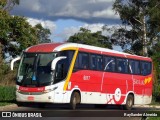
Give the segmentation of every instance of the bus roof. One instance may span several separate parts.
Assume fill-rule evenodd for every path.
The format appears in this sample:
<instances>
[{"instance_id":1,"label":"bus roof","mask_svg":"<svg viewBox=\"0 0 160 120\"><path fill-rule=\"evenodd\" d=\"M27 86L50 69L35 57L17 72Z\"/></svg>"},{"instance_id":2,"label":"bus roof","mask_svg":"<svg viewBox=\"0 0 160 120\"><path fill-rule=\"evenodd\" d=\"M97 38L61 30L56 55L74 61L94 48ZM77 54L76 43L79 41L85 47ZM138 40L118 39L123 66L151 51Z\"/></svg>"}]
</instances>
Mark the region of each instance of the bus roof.
<instances>
[{"instance_id":1,"label":"bus roof","mask_svg":"<svg viewBox=\"0 0 160 120\"><path fill-rule=\"evenodd\" d=\"M104 54L112 56L125 57L131 59L143 60L152 61L150 58L141 56L134 55L126 53L113 50L106 48L97 47L89 45L80 44L76 43L46 43L42 44L36 45L30 47L25 50L25 52L29 52L33 53L38 52L55 52L65 50L67 49L68 50L75 48L73 49L78 49L82 51L89 52Z\"/></svg>"}]
</instances>

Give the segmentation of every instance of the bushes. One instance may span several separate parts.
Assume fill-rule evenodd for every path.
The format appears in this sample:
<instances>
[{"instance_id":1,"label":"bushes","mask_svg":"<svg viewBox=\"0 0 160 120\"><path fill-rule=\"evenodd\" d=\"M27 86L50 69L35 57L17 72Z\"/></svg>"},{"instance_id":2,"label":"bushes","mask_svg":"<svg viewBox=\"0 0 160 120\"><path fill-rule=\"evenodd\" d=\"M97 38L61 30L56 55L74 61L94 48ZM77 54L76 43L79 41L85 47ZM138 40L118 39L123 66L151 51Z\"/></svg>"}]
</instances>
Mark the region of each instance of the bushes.
<instances>
[{"instance_id":1,"label":"bushes","mask_svg":"<svg viewBox=\"0 0 160 120\"><path fill-rule=\"evenodd\" d=\"M1 63L0 66L0 106L4 106L2 105L5 104L3 105L14 102L16 99L15 90L16 92L15 82L16 74L16 70L12 71L11 72L9 64L5 63Z\"/></svg>"},{"instance_id":2,"label":"bushes","mask_svg":"<svg viewBox=\"0 0 160 120\"><path fill-rule=\"evenodd\" d=\"M8 64L4 63L3 62L0 66L0 86L11 86L15 85L15 80L16 76L17 68L13 69L15 70L13 71L10 70L10 66Z\"/></svg>"},{"instance_id":3,"label":"bushes","mask_svg":"<svg viewBox=\"0 0 160 120\"><path fill-rule=\"evenodd\" d=\"M16 90L16 87L14 86L0 86L0 102L12 102L16 100L16 94L15 96L16 91L15 93Z\"/></svg>"},{"instance_id":4,"label":"bushes","mask_svg":"<svg viewBox=\"0 0 160 120\"><path fill-rule=\"evenodd\" d=\"M152 55L152 58L154 66L154 74L153 89L153 99L154 101L158 101L159 103L160 99L160 53L156 53L153 57Z\"/></svg>"}]
</instances>

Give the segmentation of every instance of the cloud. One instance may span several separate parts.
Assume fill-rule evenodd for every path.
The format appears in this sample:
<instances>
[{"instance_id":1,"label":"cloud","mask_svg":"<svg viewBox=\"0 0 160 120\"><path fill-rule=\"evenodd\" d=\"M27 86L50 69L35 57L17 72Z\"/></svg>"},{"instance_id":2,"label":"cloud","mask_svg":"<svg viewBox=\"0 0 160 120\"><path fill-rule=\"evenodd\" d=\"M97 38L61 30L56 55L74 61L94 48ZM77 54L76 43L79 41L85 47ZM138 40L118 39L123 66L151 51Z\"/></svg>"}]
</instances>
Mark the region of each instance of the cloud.
<instances>
[{"instance_id":1,"label":"cloud","mask_svg":"<svg viewBox=\"0 0 160 120\"><path fill-rule=\"evenodd\" d=\"M70 36L74 35L74 34L79 32L81 27L85 28L89 30L91 30L91 32L93 32L102 31L102 27L106 24L101 24L97 23L99 24L84 24L83 26L79 26L77 27L73 26L65 28L64 29L62 32L63 33L61 33L57 36L61 36L62 38L62 40L67 40Z\"/></svg>"},{"instance_id":2,"label":"cloud","mask_svg":"<svg viewBox=\"0 0 160 120\"><path fill-rule=\"evenodd\" d=\"M81 27L85 28L89 30L91 30L92 34L93 32L102 31L102 35L107 36L111 36L113 34L114 30L118 29L119 28L124 28L129 30L130 29L132 28L128 26L125 26L121 25L121 26L117 24L111 25L106 26L107 29L104 29L105 24L101 23L96 23L94 24L85 24L82 26L76 26L78 27L73 26L65 28L64 29L60 34L59 32L58 36L62 38L61 40L67 40L70 36L74 35L74 34L79 32Z\"/></svg>"},{"instance_id":3,"label":"cloud","mask_svg":"<svg viewBox=\"0 0 160 120\"><path fill-rule=\"evenodd\" d=\"M28 21L30 25L35 26L37 24L41 24L42 26L43 27L49 29L51 32L52 34L54 32L56 28L56 24L53 22L49 20L36 19L32 18L27 18L27 22Z\"/></svg>"},{"instance_id":4,"label":"cloud","mask_svg":"<svg viewBox=\"0 0 160 120\"><path fill-rule=\"evenodd\" d=\"M56 27L57 27L55 23L49 20L45 20L32 18L27 18L27 22L28 21L30 25L34 26L38 24L41 24L43 28L46 28L50 30L51 34L50 38L52 42L54 37L54 33L56 29Z\"/></svg>"},{"instance_id":5,"label":"cloud","mask_svg":"<svg viewBox=\"0 0 160 120\"><path fill-rule=\"evenodd\" d=\"M119 16L117 15L115 15L115 13L112 9L112 5L115 0L57 0L21 0L20 3L20 5L16 6L11 13L15 15L19 15L31 17L35 17L49 19L55 20L60 19L74 19L82 21L85 21L89 23L94 22L98 22L100 21L107 22L107 20L112 20L117 21L119 20Z\"/></svg>"}]
</instances>

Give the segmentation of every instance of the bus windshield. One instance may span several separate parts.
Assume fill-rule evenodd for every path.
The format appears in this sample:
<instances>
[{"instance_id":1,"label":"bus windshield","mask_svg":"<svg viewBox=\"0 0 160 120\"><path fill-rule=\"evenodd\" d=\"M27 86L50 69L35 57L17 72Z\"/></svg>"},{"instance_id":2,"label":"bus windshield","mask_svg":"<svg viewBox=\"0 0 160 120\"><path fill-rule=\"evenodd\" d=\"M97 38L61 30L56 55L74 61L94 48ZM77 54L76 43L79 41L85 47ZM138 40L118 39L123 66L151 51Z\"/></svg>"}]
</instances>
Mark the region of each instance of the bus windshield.
<instances>
[{"instance_id":1,"label":"bus windshield","mask_svg":"<svg viewBox=\"0 0 160 120\"><path fill-rule=\"evenodd\" d=\"M64 52L56 53L24 53L21 60L18 72L17 80L17 84L23 86L32 86L30 87L39 86L44 86L54 84L62 80L64 80L67 75L68 71L73 55L73 51L62 51ZM58 61L58 64L57 62L55 73L51 70L51 64L54 59L59 56L66 56L67 58L63 60Z\"/></svg>"}]
</instances>

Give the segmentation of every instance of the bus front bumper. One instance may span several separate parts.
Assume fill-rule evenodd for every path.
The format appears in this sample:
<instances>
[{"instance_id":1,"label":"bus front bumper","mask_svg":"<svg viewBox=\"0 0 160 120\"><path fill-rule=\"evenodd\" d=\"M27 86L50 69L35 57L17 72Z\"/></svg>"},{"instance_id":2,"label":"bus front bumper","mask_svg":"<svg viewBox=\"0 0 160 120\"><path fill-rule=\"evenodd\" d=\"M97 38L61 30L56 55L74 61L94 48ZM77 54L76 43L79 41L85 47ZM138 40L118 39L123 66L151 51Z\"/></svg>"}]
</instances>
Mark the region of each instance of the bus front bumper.
<instances>
[{"instance_id":1,"label":"bus front bumper","mask_svg":"<svg viewBox=\"0 0 160 120\"><path fill-rule=\"evenodd\" d=\"M19 102L40 102L44 103L42 102L49 103L54 103L54 92L44 93L37 93L39 92L35 93L22 93L17 91L16 94L16 100Z\"/></svg>"}]
</instances>

